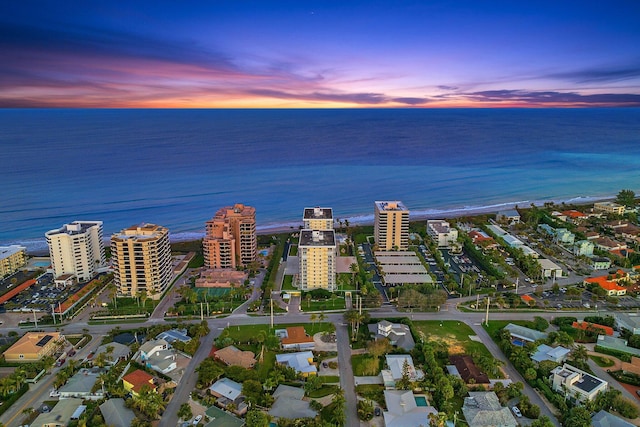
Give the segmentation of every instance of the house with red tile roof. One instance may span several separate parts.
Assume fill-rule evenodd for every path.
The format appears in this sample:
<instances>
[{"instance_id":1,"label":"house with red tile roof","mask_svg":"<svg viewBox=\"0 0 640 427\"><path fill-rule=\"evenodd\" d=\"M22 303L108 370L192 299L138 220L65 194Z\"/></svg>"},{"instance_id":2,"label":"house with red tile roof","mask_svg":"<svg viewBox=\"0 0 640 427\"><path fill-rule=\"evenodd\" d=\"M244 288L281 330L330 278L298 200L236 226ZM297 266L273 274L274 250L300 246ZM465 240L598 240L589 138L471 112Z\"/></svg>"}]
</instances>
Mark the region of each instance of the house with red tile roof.
<instances>
[{"instance_id":1,"label":"house with red tile roof","mask_svg":"<svg viewBox=\"0 0 640 427\"><path fill-rule=\"evenodd\" d=\"M613 328L603 325L583 321L581 322L573 322L572 327L578 329L586 331L595 332L599 334L604 335L612 336L614 332Z\"/></svg>"},{"instance_id":2,"label":"house with red tile roof","mask_svg":"<svg viewBox=\"0 0 640 427\"><path fill-rule=\"evenodd\" d=\"M522 295L521 297L522 301L523 301L528 305L532 305L532 303L535 303L535 299L532 297L528 295Z\"/></svg>"},{"instance_id":3,"label":"house with red tile roof","mask_svg":"<svg viewBox=\"0 0 640 427\"><path fill-rule=\"evenodd\" d=\"M315 343L313 337L307 335L305 330L303 326L287 327L286 330L286 335L281 340L281 344L283 349L288 349L307 350L315 348Z\"/></svg>"},{"instance_id":4,"label":"house with red tile roof","mask_svg":"<svg viewBox=\"0 0 640 427\"><path fill-rule=\"evenodd\" d=\"M126 391L130 391L132 394L137 395L141 391L144 386L148 387L152 390L156 391L157 387L154 383L154 377L146 372L139 369L126 375L122 378L123 384Z\"/></svg>"},{"instance_id":5,"label":"house with red tile roof","mask_svg":"<svg viewBox=\"0 0 640 427\"><path fill-rule=\"evenodd\" d=\"M474 230L468 233L468 234L474 244L480 246L487 248L492 248L497 246L497 244L493 238L482 231Z\"/></svg>"},{"instance_id":6,"label":"house with red tile roof","mask_svg":"<svg viewBox=\"0 0 640 427\"><path fill-rule=\"evenodd\" d=\"M618 282L628 280L629 274L619 269L615 275L592 277L586 278L583 283L586 285L591 284L596 284L606 291L608 296L621 296L626 294L627 289L624 287L619 285Z\"/></svg>"}]
</instances>

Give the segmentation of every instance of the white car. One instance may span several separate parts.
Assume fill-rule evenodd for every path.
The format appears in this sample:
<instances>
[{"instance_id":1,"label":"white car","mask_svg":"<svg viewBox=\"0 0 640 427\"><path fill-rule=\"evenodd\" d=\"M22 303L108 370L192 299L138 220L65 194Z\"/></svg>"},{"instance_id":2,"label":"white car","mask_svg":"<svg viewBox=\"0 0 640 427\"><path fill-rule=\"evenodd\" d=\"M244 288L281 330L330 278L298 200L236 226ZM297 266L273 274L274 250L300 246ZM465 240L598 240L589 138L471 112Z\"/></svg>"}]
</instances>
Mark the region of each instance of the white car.
<instances>
[{"instance_id":1,"label":"white car","mask_svg":"<svg viewBox=\"0 0 640 427\"><path fill-rule=\"evenodd\" d=\"M518 407L515 406L511 408L513 412L518 418L522 417L522 414Z\"/></svg>"},{"instance_id":2,"label":"white car","mask_svg":"<svg viewBox=\"0 0 640 427\"><path fill-rule=\"evenodd\" d=\"M192 424L194 425L198 425L201 420L202 420L203 416L201 415L197 415L194 419Z\"/></svg>"}]
</instances>

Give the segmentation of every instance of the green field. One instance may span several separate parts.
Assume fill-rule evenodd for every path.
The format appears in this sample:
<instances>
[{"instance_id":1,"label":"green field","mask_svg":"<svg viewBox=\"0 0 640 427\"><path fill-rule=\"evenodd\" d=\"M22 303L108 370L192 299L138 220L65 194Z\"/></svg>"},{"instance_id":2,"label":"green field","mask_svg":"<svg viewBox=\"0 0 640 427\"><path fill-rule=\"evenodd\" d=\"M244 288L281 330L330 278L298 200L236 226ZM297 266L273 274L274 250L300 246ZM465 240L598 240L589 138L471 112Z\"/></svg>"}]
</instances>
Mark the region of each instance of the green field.
<instances>
[{"instance_id":1,"label":"green field","mask_svg":"<svg viewBox=\"0 0 640 427\"><path fill-rule=\"evenodd\" d=\"M413 321L413 327L419 338L424 334L425 339L439 342L445 344L449 351L449 354L476 354L478 357L483 355L493 357L483 343L472 341L468 336L476 335L471 328L463 322L457 321Z\"/></svg>"},{"instance_id":2,"label":"green field","mask_svg":"<svg viewBox=\"0 0 640 427\"><path fill-rule=\"evenodd\" d=\"M285 275L283 280L282 287L281 291L287 291L296 290L298 289L293 286L293 276L291 275Z\"/></svg>"}]
</instances>

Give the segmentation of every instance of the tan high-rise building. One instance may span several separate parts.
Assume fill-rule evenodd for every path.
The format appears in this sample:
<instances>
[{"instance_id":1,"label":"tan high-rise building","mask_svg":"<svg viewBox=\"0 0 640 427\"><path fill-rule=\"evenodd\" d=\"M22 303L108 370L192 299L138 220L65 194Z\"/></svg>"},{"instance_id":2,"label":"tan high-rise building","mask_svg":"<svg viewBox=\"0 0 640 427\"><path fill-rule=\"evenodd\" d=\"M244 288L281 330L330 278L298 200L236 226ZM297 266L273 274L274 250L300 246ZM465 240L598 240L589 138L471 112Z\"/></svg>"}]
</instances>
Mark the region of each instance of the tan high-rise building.
<instances>
[{"instance_id":1,"label":"tan high-rise building","mask_svg":"<svg viewBox=\"0 0 640 427\"><path fill-rule=\"evenodd\" d=\"M301 230L298 248L299 265L300 269L298 277L299 290L309 290L321 288L331 291L335 290L336 286L336 258L337 250L334 230Z\"/></svg>"},{"instance_id":2,"label":"tan high-rise building","mask_svg":"<svg viewBox=\"0 0 640 427\"><path fill-rule=\"evenodd\" d=\"M374 233L375 241L380 250L408 250L409 223L409 211L401 201L376 201L374 204Z\"/></svg>"},{"instance_id":3,"label":"tan high-rise building","mask_svg":"<svg viewBox=\"0 0 640 427\"><path fill-rule=\"evenodd\" d=\"M159 299L170 283L172 278L172 267L171 250L169 242L169 230L164 227L152 224L147 224L140 226L133 226L111 236L111 247L113 268L115 274L114 279L119 295L134 296L139 295L143 290L151 299Z\"/></svg>"},{"instance_id":4,"label":"tan high-rise building","mask_svg":"<svg viewBox=\"0 0 640 427\"><path fill-rule=\"evenodd\" d=\"M45 235L49 249L51 265L54 271L55 278L69 274L75 276L79 282L89 281L98 274L99 270L105 269L106 259L103 244L103 223L99 221L75 221L69 224L65 224L62 228L48 231Z\"/></svg>"},{"instance_id":5,"label":"tan high-rise building","mask_svg":"<svg viewBox=\"0 0 640 427\"><path fill-rule=\"evenodd\" d=\"M0 278L13 274L21 268L26 265L27 261L26 251L26 247L15 245L9 246L0 246Z\"/></svg>"},{"instance_id":6,"label":"tan high-rise building","mask_svg":"<svg viewBox=\"0 0 640 427\"><path fill-rule=\"evenodd\" d=\"M256 260L257 250L256 222L255 217L255 208L241 204L236 204L232 206L221 208L212 219L206 222L206 232L203 242L204 261L207 268L235 268L239 266L246 266Z\"/></svg>"},{"instance_id":7,"label":"tan high-rise building","mask_svg":"<svg viewBox=\"0 0 640 427\"><path fill-rule=\"evenodd\" d=\"M334 226L333 217L331 208L324 208L317 207L313 208L305 208L303 215L303 229L316 230L333 230Z\"/></svg>"}]
</instances>

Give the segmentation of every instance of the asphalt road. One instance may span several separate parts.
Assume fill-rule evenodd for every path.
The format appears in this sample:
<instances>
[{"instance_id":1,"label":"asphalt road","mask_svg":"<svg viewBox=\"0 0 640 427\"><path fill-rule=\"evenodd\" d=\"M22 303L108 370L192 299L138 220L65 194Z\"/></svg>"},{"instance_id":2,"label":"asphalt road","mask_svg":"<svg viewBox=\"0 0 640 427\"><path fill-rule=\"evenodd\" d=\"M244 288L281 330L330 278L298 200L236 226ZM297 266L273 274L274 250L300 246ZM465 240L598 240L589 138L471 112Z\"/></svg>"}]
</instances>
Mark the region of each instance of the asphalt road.
<instances>
[{"instance_id":1,"label":"asphalt road","mask_svg":"<svg viewBox=\"0 0 640 427\"><path fill-rule=\"evenodd\" d=\"M359 427L360 423L357 414L357 399L355 391L355 384L351 361L351 347L346 324L336 322L336 333L338 352L338 360L340 380L340 385L344 393L346 403L344 412L346 420L345 427Z\"/></svg>"}]
</instances>

